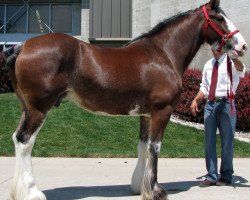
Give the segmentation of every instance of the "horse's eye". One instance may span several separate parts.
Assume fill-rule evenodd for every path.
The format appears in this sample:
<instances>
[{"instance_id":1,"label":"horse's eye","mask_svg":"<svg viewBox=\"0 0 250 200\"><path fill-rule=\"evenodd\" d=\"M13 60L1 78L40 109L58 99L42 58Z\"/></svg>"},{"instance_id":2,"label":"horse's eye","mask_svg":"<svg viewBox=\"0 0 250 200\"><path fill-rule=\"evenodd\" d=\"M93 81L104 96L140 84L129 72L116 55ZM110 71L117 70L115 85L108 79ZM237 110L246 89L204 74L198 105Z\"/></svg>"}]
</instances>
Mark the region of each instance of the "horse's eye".
<instances>
[{"instance_id":1,"label":"horse's eye","mask_svg":"<svg viewBox=\"0 0 250 200\"><path fill-rule=\"evenodd\" d=\"M226 20L222 17L220 17L216 19L220 22L222 22Z\"/></svg>"}]
</instances>

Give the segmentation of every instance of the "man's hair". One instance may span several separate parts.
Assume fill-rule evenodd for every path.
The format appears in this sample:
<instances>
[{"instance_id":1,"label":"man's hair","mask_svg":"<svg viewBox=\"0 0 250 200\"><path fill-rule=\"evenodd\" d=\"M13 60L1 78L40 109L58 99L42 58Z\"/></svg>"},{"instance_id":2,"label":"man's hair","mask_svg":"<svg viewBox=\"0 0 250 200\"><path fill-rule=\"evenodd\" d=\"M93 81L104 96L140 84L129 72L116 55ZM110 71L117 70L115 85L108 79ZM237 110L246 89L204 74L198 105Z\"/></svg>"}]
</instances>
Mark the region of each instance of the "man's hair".
<instances>
[{"instance_id":1,"label":"man's hair","mask_svg":"<svg viewBox=\"0 0 250 200\"><path fill-rule=\"evenodd\" d=\"M218 41L214 42L211 46L211 50L217 50L218 51L220 46Z\"/></svg>"}]
</instances>

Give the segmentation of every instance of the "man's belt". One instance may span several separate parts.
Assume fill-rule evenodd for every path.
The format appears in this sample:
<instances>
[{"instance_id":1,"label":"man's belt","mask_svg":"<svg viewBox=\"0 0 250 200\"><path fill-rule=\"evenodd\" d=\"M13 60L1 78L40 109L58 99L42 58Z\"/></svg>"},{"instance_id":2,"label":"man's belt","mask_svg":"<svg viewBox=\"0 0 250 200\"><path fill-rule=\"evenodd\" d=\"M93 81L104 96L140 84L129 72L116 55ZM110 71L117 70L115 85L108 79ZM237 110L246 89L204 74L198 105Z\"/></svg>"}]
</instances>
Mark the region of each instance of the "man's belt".
<instances>
[{"instance_id":1,"label":"man's belt","mask_svg":"<svg viewBox=\"0 0 250 200\"><path fill-rule=\"evenodd\" d=\"M226 96L221 96L223 97L215 97L215 99L211 102L217 102L229 100L230 99ZM208 99L207 101L209 101Z\"/></svg>"}]
</instances>

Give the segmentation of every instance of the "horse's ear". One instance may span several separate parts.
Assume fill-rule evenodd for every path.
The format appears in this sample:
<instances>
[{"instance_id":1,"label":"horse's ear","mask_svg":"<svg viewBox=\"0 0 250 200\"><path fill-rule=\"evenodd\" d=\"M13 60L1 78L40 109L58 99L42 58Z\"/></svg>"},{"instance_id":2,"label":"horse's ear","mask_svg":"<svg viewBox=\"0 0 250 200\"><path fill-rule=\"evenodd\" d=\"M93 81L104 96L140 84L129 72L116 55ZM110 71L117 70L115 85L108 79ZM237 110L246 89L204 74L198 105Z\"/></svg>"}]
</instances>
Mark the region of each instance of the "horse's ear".
<instances>
[{"instance_id":1,"label":"horse's ear","mask_svg":"<svg viewBox=\"0 0 250 200\"><path fill-rule=\"evenodd\" d=\"M220 0L210 0L211 9L214 10L220 6Z\"/></svg>"}]
</instances>

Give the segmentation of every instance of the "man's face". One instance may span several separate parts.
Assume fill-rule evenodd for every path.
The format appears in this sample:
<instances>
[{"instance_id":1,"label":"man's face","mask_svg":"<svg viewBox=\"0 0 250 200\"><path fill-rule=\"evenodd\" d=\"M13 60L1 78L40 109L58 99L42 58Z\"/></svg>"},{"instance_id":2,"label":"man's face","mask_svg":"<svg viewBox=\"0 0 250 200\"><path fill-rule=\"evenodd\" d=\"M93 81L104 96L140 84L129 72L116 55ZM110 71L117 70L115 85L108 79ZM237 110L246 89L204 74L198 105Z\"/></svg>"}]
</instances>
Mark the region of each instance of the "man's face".
<instances>
[{"instance_id":1,"label":"man's face","mask_svg":"<svg viewBox=\"0 0 250 200\"><path fill-rule=\"evenodd\" d=\"M220 53L217 49L213 48L212 50L214 57L216 60L221 59L219 58L223 55L221 54Z\"/></svg>"}]
</instances>

